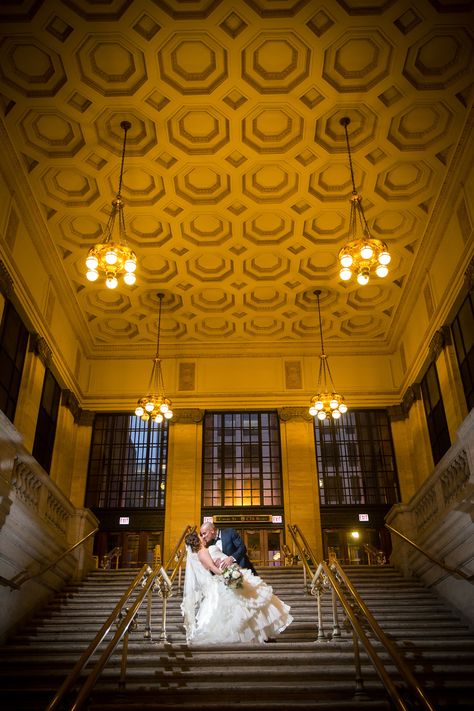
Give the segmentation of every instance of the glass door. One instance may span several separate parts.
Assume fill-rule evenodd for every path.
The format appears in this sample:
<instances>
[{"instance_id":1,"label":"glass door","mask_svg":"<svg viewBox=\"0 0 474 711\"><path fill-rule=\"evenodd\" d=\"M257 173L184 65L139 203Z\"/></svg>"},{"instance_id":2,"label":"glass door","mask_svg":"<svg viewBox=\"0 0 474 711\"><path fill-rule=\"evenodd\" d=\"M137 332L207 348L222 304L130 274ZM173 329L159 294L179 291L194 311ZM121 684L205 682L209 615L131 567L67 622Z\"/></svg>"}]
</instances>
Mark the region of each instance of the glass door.
<instances>
[{"instance_id":1,"label":"glass door","mask_svg":"<svg viewBox=\"0 0 474 711\"><path fill-rule=\"evenodd\" d=\"M247 548L250 560L258 570L258 566L278 566L283 564L283 555L281 550L283 543L283 529L245 529L240 531L242 537Z\"/></svg>"}]
</instances>

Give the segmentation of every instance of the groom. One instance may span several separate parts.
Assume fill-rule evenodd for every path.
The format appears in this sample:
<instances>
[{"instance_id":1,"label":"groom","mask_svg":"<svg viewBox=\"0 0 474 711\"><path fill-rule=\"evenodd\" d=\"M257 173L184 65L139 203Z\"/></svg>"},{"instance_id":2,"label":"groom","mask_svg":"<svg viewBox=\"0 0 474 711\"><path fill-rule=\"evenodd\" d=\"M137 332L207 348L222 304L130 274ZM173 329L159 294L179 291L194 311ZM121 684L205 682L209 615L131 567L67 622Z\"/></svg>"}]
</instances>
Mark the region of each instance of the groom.
<instances>
[{"instance_id":1,"label":"groom","mask_svg":"<svg viewBox=\"0 0 474 711\"><path fill-rule=\"evenodd\" d=\"M222 562L220 566L227 566L236 561L240 567L249 569L253 574L257 575L256 571L249 559L245 545L237 531L233 528L217 529L212 522L204 522L201 527L200 532L206 547L213 544L220 548L226 557Z\"/></svg>"}]
</instances>

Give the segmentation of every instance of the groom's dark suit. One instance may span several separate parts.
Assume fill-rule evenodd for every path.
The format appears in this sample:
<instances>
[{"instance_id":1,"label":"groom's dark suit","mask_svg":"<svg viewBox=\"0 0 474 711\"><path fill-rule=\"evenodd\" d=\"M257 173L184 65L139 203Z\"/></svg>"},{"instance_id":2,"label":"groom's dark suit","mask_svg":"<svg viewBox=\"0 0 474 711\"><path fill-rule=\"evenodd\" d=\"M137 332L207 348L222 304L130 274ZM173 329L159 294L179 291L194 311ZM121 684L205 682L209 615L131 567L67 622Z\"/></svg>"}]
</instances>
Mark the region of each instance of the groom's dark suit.
<instances>
[{"instance_id":1,"label":"groom's dark suit","mask_svg":"<svg viewBox=\"0 0 474 711\"><path fill-rule=\"evenodd\" d=\"M238 532L233 528L228 528L224 529L219 529L217 540L221 539L223 553L228 556L232 556L236 561L240 567L249 569L253 574L257 574L250 560L244 543Z\"/></svg>"}]
</instances>

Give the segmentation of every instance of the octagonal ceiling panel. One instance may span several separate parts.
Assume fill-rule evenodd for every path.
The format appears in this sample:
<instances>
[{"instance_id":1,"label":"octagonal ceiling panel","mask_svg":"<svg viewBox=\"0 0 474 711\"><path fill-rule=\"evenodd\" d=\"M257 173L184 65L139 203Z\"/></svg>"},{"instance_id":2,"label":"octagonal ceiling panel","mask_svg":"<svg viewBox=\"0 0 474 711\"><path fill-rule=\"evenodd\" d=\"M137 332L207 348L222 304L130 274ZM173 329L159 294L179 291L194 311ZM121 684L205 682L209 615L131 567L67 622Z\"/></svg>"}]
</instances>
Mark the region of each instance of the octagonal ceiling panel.
<instances>
[{"instance_id":1,"label":"octagonal ceiling panel","mask_svg":"<svg viewBox=\"0 0 474 711\"><path fill-rule=\"evenodd\" d=\"M437 199L456 167L471 110L473 63L470 3L428 2L409 5L388 0L345 0L320 4L307 0L151 0L147 2L75 0L2 2L2 39L0 43L0 111L6 137L2 149L13 153L24 171L25 189L45 221L35 238L46 254L55 255L70 284L70 291L57 287L72 322L78 312L84 316L77 333L83 353L122 357L152 352L156 338L157 292L163 291L163 343L170 354L179 343L180 355L230 353L275 340L281 353L297 344L299 354L313 355L319 342L314 290L319 287L327 352L358 346L389 351L406 282L430 254L430 221L437 212ZM137 283L113 293L86 281L83 267L88 248L101 239L120 176L124 120L129 121L122 189L127 236L138 257ZM392 254L389 275L362 288L339 281L337 255L348 236L351 177L344 130L339 120L347 117L355 184L373 235L386 241Z\"/></svg>"}]
</instances>

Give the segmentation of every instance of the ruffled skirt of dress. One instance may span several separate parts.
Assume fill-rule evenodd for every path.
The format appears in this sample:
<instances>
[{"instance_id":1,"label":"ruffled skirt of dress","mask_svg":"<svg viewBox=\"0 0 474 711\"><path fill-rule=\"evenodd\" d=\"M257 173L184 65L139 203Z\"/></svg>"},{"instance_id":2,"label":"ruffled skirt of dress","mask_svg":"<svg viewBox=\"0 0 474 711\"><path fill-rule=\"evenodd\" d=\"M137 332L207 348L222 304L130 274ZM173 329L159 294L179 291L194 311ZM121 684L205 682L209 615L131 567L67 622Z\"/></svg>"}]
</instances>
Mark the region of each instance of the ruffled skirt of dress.
<instances>
[{"instance_id":1,"label":"ruffled skirt of dress","mask_svg":"<svg viewBox=\"0 0 474 711\"><path fill-rule=\"evenodd\" d=\"M220 576L211 577L197 612L193 629L186 629L188 644L198 645L243 643L248 644L265 642L269 637L273 637L282 632L294 620L290 614L290 607L273 594L273 589L259 577L254 575L248 569L242 569L243 583L241 588L233 589L226 586Z\"/></svg>"}]
</instances>

